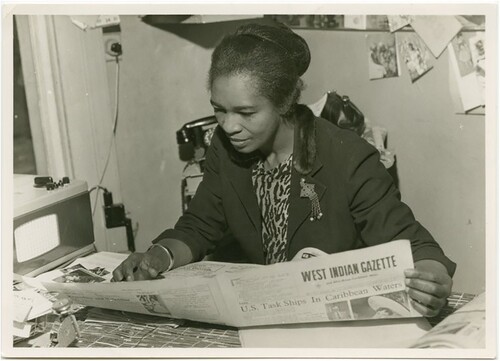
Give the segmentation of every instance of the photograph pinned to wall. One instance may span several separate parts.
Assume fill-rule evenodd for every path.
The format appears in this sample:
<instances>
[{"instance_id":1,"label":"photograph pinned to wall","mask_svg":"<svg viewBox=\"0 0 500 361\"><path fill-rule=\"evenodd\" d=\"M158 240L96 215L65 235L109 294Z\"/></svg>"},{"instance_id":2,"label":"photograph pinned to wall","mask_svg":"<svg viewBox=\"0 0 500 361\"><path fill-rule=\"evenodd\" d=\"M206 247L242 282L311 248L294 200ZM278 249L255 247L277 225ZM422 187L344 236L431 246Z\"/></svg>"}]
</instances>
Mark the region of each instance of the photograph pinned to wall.
<instances>
[{"instance_id":1,"label":"photograph pinned to wall","mask_svg":"<svg viewBox=\"0 0 500 361\"><path fill-rule=\"evenodd\" d=\"M471 52L473 65L478 83L480 95L482 100L484 106L485 88L486 84L485 75L485 60L486 62L485 53L485 40L483 32L477 32L475 36L472 36L469 40L469 47Z\"/></svg>"},{"instance_id":2,"label":"photograph pinned to wall","mask_svg":"<svg viewBox=\"0 0 500 361\"><path fill-rule=\"evenodd\" d=\"M283 23L288 26L292 28L322 29L335 29L344 27L344 15L271 15L270 17L276 21Z\"/></svg>"},{"instance_id":3,"label":"photograph pinned to wall","mask_svg":"<svg viewBox=\"0 0 500 361\"><path fill-rule=\"evenodd\" d=\"M345 28L361 30L384 30L384 31L389 29L388 18L386 15L344 15L344 26Z\"/></svg>"},{"instance_id":4,"label":"photograph pinned to wall","mask_svg":"<svg viewBox=\"0 0 500 361\"><path fill-rule=\"evenodd\" d=\"M366 18L366 29L369 30L382 30L386 31L389 30L389 26L388 17L387 15L367 15Z\"/></svg>"},{"instance_id":5,"label":"photograph pinned to wall","mask_svg":"<svg viewBox=\"0 0 500 361\"><path fill-rule=\"evenodd\" d=\"M456 18L462 25L463 26L462 30L471 30L478 31L485 30L485 15L460 15L456 16Z\"/></svg>"},{"instance_id":6,"label":"photograph pinned to wall","mask_svg":"<svg viewBox=\"0 0 500 361\"><path fill-rule=\"evenodd\" d=\"M480 33L470 32L460 32L450 43L448 46L450 66L453 70L464 112L467 112L484 104L484 86L481 90L481 65L484 64L484 41L482 41ZM474 57L471 48L471 43L473 44L474 52Z\"/></svg>"},{"instance_id":7,"label":"photograph pinned to wall","mask_svg":"<svg viewBox=\"0 0 500 361\"><path fill-rule=\"evenodd\" d=\"M382 33L378 34L370 34L366 36L366 45L369 70L369 80L394 77L398 77L400 73L399 70L397 49L396 46L396 38L394 33Z\"/></svg>"},{"instance_id":8,"label":"photograph pinned to wall","mask_svg":"<svg viewBox=\"0 0 500 361\"><path fill-rule=\"evenodd\" d=\"M451 43L453 47L453 50L457 60L457 63L460 76L463 77L475 72L473 63L472 54L469 43L469 35L460 31Z\"/></svg>"},{"instance_id":9,"label":"photograph pinned to wall","mask_svg":"<svg viewBox=\"0 0 500 361\"><path fill-rule=\"evenodd\" d=\"M344 27L350 29L365 30L367 27L367 16L365 15L345 15L344 18Z\"/></svg>"},{"instance_id":10,"label":"photograph pinned to wall","mask_svg":"<svg viewBox=\"0 0 500 361\"><path fill-rule=\"evenodd\" d=\"M409 25L410 25L413 20L414 16L410 15L387 15L388 20L388 24L390 32L393 32L397 30L401 29Z\"/></svg>"},{"instance_id":11,"label":"photograph pinned to wall","mask_svg":"<svg viewBox=\"0 0 500 361\"><path fill-rule=\"evenodd\" d=\"M402 61L406 64L412 83L421 77L433 68L431 64L431 55L426 45L416 33L408 33L397 37L399 50L399 55Z\"/></svg>"}]
</instances>

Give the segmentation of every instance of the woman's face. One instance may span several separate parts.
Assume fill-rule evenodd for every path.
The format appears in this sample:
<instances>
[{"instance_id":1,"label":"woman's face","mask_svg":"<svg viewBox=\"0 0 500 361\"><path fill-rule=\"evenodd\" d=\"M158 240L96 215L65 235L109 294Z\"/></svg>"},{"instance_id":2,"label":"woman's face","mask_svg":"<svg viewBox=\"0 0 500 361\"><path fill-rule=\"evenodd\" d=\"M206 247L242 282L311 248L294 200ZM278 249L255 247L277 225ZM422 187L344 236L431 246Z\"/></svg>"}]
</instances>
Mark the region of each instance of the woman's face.
<instances>
[{"instance_id":1,"label":"woman's face","mask_svg":"<svg viewBox=\"0 0 500 361\"><path fill-rule=\"evenodd\" d=\"M256 150L271 150L278 130L280 126L280 116L276 107L265 97L259 94L254 82L250 76L242 75L234 75L218 77L213 81L211 89L211 101L217 121L236 150L242 153L250 153Z\"/></svg>"}]
</instances>

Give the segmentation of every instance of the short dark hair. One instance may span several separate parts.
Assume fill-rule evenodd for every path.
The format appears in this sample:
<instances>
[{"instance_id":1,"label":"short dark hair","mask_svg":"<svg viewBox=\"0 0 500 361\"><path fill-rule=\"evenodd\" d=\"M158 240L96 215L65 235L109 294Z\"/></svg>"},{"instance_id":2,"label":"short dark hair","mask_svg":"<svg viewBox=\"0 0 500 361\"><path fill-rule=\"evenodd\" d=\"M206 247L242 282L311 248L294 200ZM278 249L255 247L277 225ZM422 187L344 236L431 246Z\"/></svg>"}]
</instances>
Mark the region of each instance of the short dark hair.
<instances>
[{"instance_id":1,"label":"short dark hair","mask_svg":"<svg viewBox=\"0 0 500 361\"><path fill-rule=\"evenodd\" d=\"M284 114L288 113L299 99L303 84L300 76L304 74L310 63L310 50L304 39L283 25L274 26L257 24L246 24L237 29L235 33L225 36L213 52L211 66L209 72L209 87L211 87L214 80L221 76L242 75L251 75L256 81L256 85L259 92L273 103Z\"/></svg>"}]
</instances>

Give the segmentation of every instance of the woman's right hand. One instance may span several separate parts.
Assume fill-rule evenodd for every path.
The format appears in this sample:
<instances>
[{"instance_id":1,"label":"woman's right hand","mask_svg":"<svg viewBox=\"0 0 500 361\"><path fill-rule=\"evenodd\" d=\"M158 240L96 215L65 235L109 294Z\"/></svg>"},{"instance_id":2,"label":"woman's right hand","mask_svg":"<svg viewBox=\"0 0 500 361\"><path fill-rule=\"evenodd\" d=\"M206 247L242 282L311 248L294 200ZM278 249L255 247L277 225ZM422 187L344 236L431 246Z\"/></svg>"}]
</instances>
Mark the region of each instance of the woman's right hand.
<instances>
[{"instance_id":1,"label":"woman's right hand","mask_svg":"<svg viewBox=\"0 0 500 361\"><path fill-rule=\"evenodd\" d=\"M144 253L133 253L113 271L113 275L112 282L146 280L154 279L168 268L170 260L164 251L163 251L158 247L154 247Z\"/></svg>"}]
</instances>

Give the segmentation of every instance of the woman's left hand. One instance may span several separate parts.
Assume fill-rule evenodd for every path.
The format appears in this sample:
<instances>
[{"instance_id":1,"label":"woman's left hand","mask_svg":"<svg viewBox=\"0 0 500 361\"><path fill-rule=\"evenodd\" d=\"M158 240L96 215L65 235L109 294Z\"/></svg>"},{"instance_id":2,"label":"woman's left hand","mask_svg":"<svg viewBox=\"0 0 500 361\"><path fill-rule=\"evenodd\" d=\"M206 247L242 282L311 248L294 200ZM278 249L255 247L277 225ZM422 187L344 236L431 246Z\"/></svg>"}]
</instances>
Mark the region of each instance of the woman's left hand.
<instances>
[{"instance_id":1,"label":"woman's left hand","mask_svg":"<svg viewBox=\"0 0 500 361\"><path fill-rule=\"evenodd\" d=\"M415 309L425 317L431 317L436 316L447 303L447 299L451 292L452 284L452 280L447 271L445 266L439 262L434 260L423 260L415 262L415 269L409 269L405 270L405 274L406 278L405 282L408 289L408 293L412 300L412 304Z\"/></svg>"}]
</instances>

